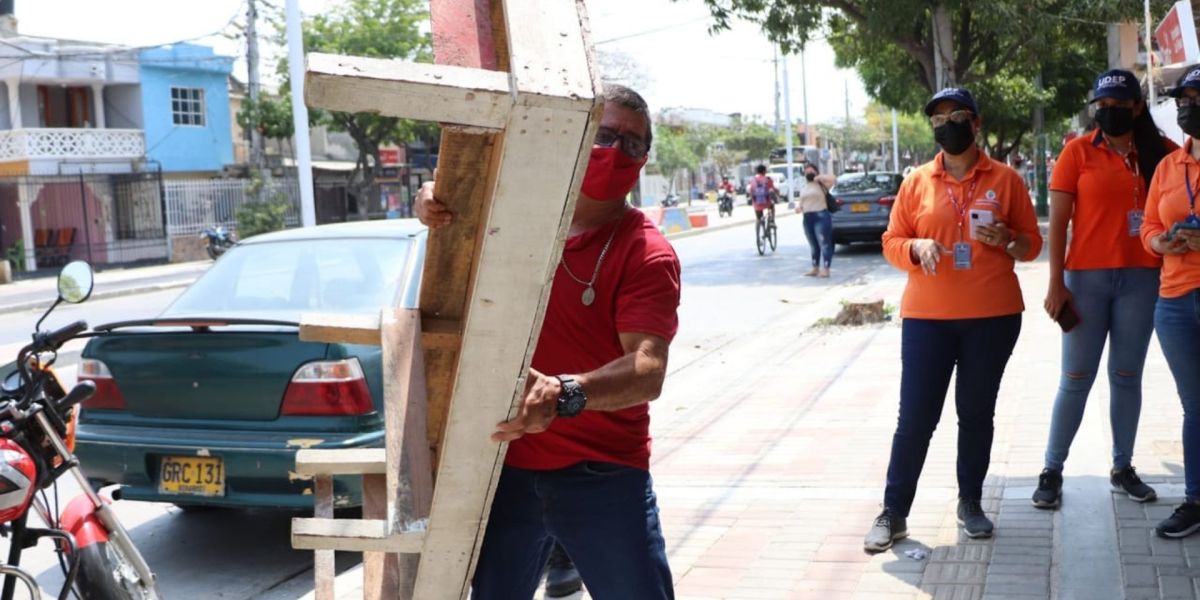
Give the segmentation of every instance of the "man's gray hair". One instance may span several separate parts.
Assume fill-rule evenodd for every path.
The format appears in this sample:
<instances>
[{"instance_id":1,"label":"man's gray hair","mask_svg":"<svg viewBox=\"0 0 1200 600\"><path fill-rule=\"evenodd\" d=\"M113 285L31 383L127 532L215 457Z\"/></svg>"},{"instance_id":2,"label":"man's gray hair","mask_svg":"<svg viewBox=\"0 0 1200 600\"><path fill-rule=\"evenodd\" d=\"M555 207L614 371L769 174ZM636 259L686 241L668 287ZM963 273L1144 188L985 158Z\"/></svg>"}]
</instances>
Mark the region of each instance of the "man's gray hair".
<instances>
[{"instance_id":1,"label":"man's gray hair","mask_svg":"<svg viewBox=\"0 0 1200 600\"><path fill-rule=\"evenodd\" d=\"M652 144L653 135L652 128L652 121L647 103L643 97L632 89L623 85L612 83L605 83L602 96L606 104L610 103L622 106L640 114L645 118L647 132L645 141L648 147Z\"/></svg>"}]
</instances>

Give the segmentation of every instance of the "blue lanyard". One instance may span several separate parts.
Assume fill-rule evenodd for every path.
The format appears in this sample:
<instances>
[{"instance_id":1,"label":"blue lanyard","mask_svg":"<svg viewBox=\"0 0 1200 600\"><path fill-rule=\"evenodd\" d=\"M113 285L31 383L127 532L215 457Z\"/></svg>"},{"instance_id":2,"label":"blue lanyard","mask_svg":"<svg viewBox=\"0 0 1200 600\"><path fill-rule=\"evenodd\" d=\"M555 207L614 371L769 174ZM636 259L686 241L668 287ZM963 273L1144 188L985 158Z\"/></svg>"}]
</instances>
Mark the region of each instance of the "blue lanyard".
<instances>
[{"instance_id":1,"label":"blue lanyard","mask_svg":"<svg viewBox=\"0 0 1200 600\"><path fill-rule=\"evenodd\" d=\"M1195 213L1196 200L1191 181L1189 165L1185 162L1185 176L1186 190L1188 195L1190 206L1189 214L1187 218L1188 222L1195 222L1199 220Z\"/></svg>"}]
</instances>

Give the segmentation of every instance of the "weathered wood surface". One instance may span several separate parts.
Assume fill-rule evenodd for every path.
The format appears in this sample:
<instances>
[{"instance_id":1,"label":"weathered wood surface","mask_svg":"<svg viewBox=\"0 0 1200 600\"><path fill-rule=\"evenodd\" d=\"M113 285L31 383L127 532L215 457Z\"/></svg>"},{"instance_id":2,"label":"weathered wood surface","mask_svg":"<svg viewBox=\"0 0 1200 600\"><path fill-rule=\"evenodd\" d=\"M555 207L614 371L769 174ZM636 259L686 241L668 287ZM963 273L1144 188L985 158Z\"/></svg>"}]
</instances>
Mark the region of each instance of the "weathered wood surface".
<instances>
[{"instance_id":1,"label":"weathered wood surface","mask_svg":"<svg viewBox=\"0 0 1200 600\"><path fill-rule=\"evenodd\" d=\"M361 475L372 474L383 475L386 471L386 456L384 448L363 448L359 449L305 449L297 451L296 464L296 473L303 475Z\"/></svg>"}]
</instances>

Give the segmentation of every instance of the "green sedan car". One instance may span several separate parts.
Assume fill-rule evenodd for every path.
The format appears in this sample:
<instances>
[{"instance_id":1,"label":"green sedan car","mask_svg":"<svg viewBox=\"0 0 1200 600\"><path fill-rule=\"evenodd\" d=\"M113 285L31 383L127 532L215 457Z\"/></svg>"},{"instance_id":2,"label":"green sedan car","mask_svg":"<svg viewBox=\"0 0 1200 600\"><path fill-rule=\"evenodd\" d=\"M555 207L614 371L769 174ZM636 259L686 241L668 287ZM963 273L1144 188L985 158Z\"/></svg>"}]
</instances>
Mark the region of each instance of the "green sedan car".
<instances>
[{"instance_id":1,"label":"green sedan car","mask_svg":"<svg viewBox=\"0 0 1200 600\"><path fill-rule=\"evenodd\" d=\"M213 506L312 508L312 481L294 474L296 452L302 448L361 448L383 446L381 351L379 347L299 341L298 326L302 313L376 313L385 306L416 307L426 238L426 227L408 219L319 226L266 234L240 242L179 296L158 318L101 325L80 356L79 378L94 381L98 391L81 410L76 450L88 478L96 485L119 484L121 498L174 503L184 507ZM335 479L336 505L350 507L361 503L360 478Z\"/></svg>"}]
</instances>

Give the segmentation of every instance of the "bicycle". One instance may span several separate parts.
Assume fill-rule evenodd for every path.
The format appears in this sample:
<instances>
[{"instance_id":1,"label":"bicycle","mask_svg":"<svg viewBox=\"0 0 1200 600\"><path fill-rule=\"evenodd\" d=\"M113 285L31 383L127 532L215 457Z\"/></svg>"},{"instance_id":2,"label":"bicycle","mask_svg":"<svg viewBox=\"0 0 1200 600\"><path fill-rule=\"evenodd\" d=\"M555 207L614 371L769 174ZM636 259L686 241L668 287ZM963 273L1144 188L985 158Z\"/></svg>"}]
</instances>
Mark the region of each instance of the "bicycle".
<instances>
[{"instance_id":1,"label":"bicycle","mask_svg":"<svg viewBox=\"0 0 1200 600\"><path fill-rule=\"evenodd\" d=\"M757 220L755 231L756 235L756 247L760 256L765 254L766 248L768 244L772 252L775 252L777 245L777 227L775 223L774 215L774 211L764 211Z\"/></svg>"}]
</instances>

